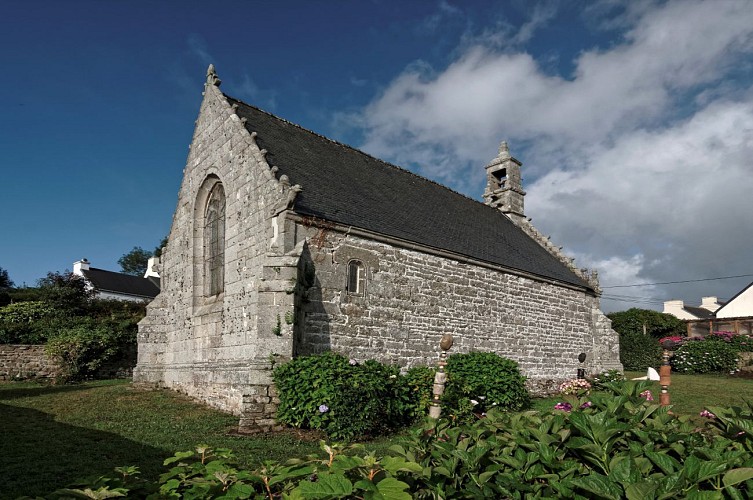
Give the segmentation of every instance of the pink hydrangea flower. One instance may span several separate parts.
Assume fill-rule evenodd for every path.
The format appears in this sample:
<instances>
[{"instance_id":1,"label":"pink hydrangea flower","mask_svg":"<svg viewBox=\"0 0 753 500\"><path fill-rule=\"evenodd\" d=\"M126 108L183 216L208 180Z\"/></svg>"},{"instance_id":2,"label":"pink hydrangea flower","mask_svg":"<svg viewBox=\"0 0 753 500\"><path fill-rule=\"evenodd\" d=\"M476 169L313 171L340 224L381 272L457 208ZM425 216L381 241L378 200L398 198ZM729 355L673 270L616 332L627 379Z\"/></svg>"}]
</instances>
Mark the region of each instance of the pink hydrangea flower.
<instances>
[{"instance_id":1,"label":"pink hydrangea flower","mask_svg":"<svg viewBox=\"0 0 753 500\"><path fill-rule=\"evenodd\" d=\"M712 419L716 418L716 416L708 410L704 409L705 410L701 411L699 415L706 418Z\"/></svg>"},{"instance_id":2,"label":"pink hydrangea flower","mask_svg":"<svg viewBox=\"0 0 753 500\"><path fill-rule=\"evenodd\" d=\"M570 412L572 410L572 406L570 403L566 402L558 402L554 407L555 410L561 410L566 412Z\"/></svg>"},{"instance_id":3,"label":"pink hydrangea flower","mask_svg":"<svg viewBox=\"0 0 753 500\"><path fill-rule=\"evenodd\" d=\"M560 393L565 395L576 394L582 391L589 391L591 388L591 384L587 380L583 379L572 379L564 382L560 385L559 389Z\"/></svg>"},{"instance_id":4,"label":"pink hydrangea flower","mask_svg":"<svg viewBox=\"0 0 753 500\"><path fill-rule=\"evenodd\" d=\"M642 392L641 392L639 396L642 397L648 401L654 401L654 398L650 390L646 390Z\"/></svg>"}]
</instances>

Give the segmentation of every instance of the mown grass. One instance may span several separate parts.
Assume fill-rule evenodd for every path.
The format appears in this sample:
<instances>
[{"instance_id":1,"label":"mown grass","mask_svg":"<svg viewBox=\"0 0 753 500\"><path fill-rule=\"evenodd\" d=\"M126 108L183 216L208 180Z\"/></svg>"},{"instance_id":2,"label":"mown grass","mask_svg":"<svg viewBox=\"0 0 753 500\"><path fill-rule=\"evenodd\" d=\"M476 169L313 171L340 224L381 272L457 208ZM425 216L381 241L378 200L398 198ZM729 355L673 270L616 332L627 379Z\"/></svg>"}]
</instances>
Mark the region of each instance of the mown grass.
<instances>
[{"instance_id":1,"label":"mown grass","mask_svg":"<svg viewBox=\"0 0 753 500\"><path fill-rule=\"evenodd\" d=\"M729 407L742 405L744 400L753 401L753 380L713 374L699 375L692 375L672 374L669 390L672 410L676 415L686 415L703 420L698 415L705 408L709 406L720 406ZM533 408L540 411L551 409L553 405L562 400L559 396L534 400ZM658 404L661 387L659 382L652 382L651 392ZM625 376L628 380L637 377L645 376L646 372L625 372Z\"/></svg>"},{"instance_id":2,"label":"mown grass","mask_svg":"<svg viewBox=\"0 0 753 500\"><path fill-rule=\"evenodd\" d=\"M195 403L187 398L167 390L147 391L133 388L128 380L93 381L76 385L49 386L32 383L0 383L0 498L14 498L21 495L42 495L88 476L111 474L114 467L138 464L144 477L153 479L165 471L162 462L177 451L193 449L197 444L234 449L242 464L255 465L266 460L280 461L317 452L319 435L292 431L258 436L240 436L235 433L237 418ZM753 381L719 376L673 375L670 390L675 413L696 416L706 406L734 406L746 399L753 400ZM534 409L548 411L559 398L534 400ZM381 454L395 438L386 438L366 445ZM656 382L654 392L658 400L659 386ZM628 378L643 375L630 372Z\"/></svg>"},{"instance_id":3,"label":"mown grass","mask_svg":"<svg viewBox=\"0 0 753 500\"><path fill-rule=\"evenodd\" d=\"M697 416L705 408L709 406L720 406L729 407L742 405L744 400L753 401L753 380L714 374L694 375L672 374L669 388L670 400L673 412L679 415ZM653 393L658 403L661 386L658 382L653 382ZM646 375L646 372L625 372L627 379Z\"/></svg>"},{"instance_id":4,"label":"mown grass","mask_svg":"<svg viewBox=\"0 0 753 500\"><path fill-rule=\"evenodd\" d=\"M268 460L280 460L314 453L318 448L318 440L292 431L252 437L234 435L238 418L200 405L180 395L164 390L146 391L133 388L127 380L89 382L77 385L49 386L30 383L0 383L0 498L14 498L20 495L39 495L67 485L79 478L111 473L114 467L138 464L144 477L155 478L164 471L163 460L178 451L192 449L199 443L234 449L243 463L251 465Z\"/></svg>"}]
</instances>

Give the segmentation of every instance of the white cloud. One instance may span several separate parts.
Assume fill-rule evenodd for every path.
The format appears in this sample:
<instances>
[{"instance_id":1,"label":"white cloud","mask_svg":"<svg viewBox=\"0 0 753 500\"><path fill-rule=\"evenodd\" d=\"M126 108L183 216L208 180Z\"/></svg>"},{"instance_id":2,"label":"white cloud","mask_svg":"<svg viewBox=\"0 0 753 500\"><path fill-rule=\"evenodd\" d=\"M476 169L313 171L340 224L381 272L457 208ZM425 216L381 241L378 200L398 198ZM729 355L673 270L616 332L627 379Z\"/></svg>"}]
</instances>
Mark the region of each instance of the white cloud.
<instances>
[{"instance_id":1,"label":"white cloud","mask_svg":"<svg viewBox=\"0 0 753 500\"><path fill-rule=\"evenodd\" d=\"M577 169L554 169L528 187L527 206L541 227L554 235L554 240L577 252L598 250L601 255L627 255L639 248L645 259L640 268L654 276L670 279L680 276L707 277L728 275L732 266L748 266L747 252L753 245L753 234L750 230L751 193L753 186L753 100L733 102L717 102L699 111L686 122L651 132L640 130L625 134L608 147L592 152ZM609 284L619 284L618 280L608 279Z\"/></svg>"},{"instance_id":2,"label":"white cloud","mask_svg":"<svg viewBox=\"0 0 753 500\"><path fill-rule=\"evenodd\" d=\"M588 259L584 264L605 266L604 281L631 279L636 282L689 276L723 276L748 261L744 250L753 246L753 236L747 216L753 204L748 201L753 183L753 93L724 80L753 53L753 10L746 1L676 1L657 4L643 1L620 20L628 28L611 48L586 50L577 57L573 75L547 75L531 54L480 41L464 49L448 67L438 72L421 63L405 69L359 117L365 132L365 149L474 195L480 193L480 167L493 156L499 141L504 138L526 151L524 173L528 180L527 211L542 229L553 234L554 240ZM531 28L547 21L548 10L531 19ZM530 37L525 28L518 33L522 40Z\"/></svg>"},{"instance_id":3,"label":"white cloud","mask_svg":"<svg viewBox=\"0 0 753 500\"><path fill-rule=\"evenodd\" d=\"M445 0L441 0L437 6L437 10L417 24L415 30L419 34L433 34L437 32L444 23L451 19L462 18L462 11Z\"/></svg>"},{"instance_id":4,"label":"white cloud","mask_svg":"<svg viewBox=\"0 0 753 500\"><path fill-rule=\"evenodd\" d=\"M472 46L444 71L437 75L431 75L424 65L411 68L394 80L381 96L366 109L364 115L369 133L366 147L380 154L393 151L398 139L409 133L412 141L400 150L412 149L415 144L434 144L449 140L457 143L459 159L479 160L478 146L490 147L489 141L497 142L500 132L511 138L551 137L558 141L575 141L579 146L607 138L616 131L651 123L665 111L673 93L717 79L740 51L750 50L753 21L753 11L747 3L675 2L645 14L638 25L625 35L625 42L607 51L591 50L580 55L572 80L544 74L529 53L500 53L480 45Z\"/></svg>"}]
</instances>

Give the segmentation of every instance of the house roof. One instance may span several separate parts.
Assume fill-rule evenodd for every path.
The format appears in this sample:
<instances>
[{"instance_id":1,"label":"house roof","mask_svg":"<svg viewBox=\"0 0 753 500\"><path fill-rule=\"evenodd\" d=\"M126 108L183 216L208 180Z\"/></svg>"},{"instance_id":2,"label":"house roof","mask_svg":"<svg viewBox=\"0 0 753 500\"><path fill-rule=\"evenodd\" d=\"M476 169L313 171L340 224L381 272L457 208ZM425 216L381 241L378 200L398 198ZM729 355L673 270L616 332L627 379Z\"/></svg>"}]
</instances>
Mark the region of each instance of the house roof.
<instances>
[{"instance_id":1,"label":"house roof","mask_svg":"<svg viewBox=\"0 0 753 500\"><path fill-rule=\"evenodd\" d=\"M700 319L709 319L714 317L714 313L706 309L701 307L687 306L683 306L684 310Z\"/></svg>"},{"instance_id":2,"label":"house roof","mask_svg":"<svg viewBox=\"0 0 753 500\"><path fill-rule=\"evenodd\" d=\"M84 276L97 291L115 293L148 298L154 298L160 293L160 279L154 277L144 278L140 276L129 275L95 268L81 271Z\"/></svg>"},{"instance_id":3,"label":"house roof","mask_svg":"<svg viewBox=\"0 0 753 500\"><path fill-rule=\"evenodd\" d=\"M287 174L291 184L300 184L303 190L296 198L294 208L296 213L366 230L461 255L591 290L590 286L573 273L566 265L547 251L497 209L462 195L446 187L350 147L324 137L231 97L225 96L231 104L237 104L237 115L246 119L245 126L249 132L256 132L256 142L260 148L267 150L266 157L268 164L279 168L277 175Z\"/></svg>"}]
</instances>

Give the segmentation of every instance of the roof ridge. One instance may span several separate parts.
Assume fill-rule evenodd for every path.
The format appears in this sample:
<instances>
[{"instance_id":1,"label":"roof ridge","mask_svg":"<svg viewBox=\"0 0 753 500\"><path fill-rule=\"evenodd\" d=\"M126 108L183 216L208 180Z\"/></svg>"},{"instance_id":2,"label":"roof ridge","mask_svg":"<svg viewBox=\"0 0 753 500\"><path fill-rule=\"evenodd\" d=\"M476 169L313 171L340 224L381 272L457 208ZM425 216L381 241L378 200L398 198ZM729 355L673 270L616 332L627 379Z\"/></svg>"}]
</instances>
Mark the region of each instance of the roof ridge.
<instances>
[{"instance_id":1,"label":"roof ridge","mask_svg":"<svg viewBox=\"0 0 753 500\"><path fill-rule=\"evenodd\" d=\"M494 209L494 207L490 207L481 201L459 192L445 185L416 173L408 169L383 160L355 147L330 138L267 111L258 107L224 93L223 96L237 102L254 109L271 117L278 120L291 125L301 130L330 142L338 146L354 151L387 166L409 174L423 181L429 182L454 194L484 206Z\"/></svg>"}]
</instances>

